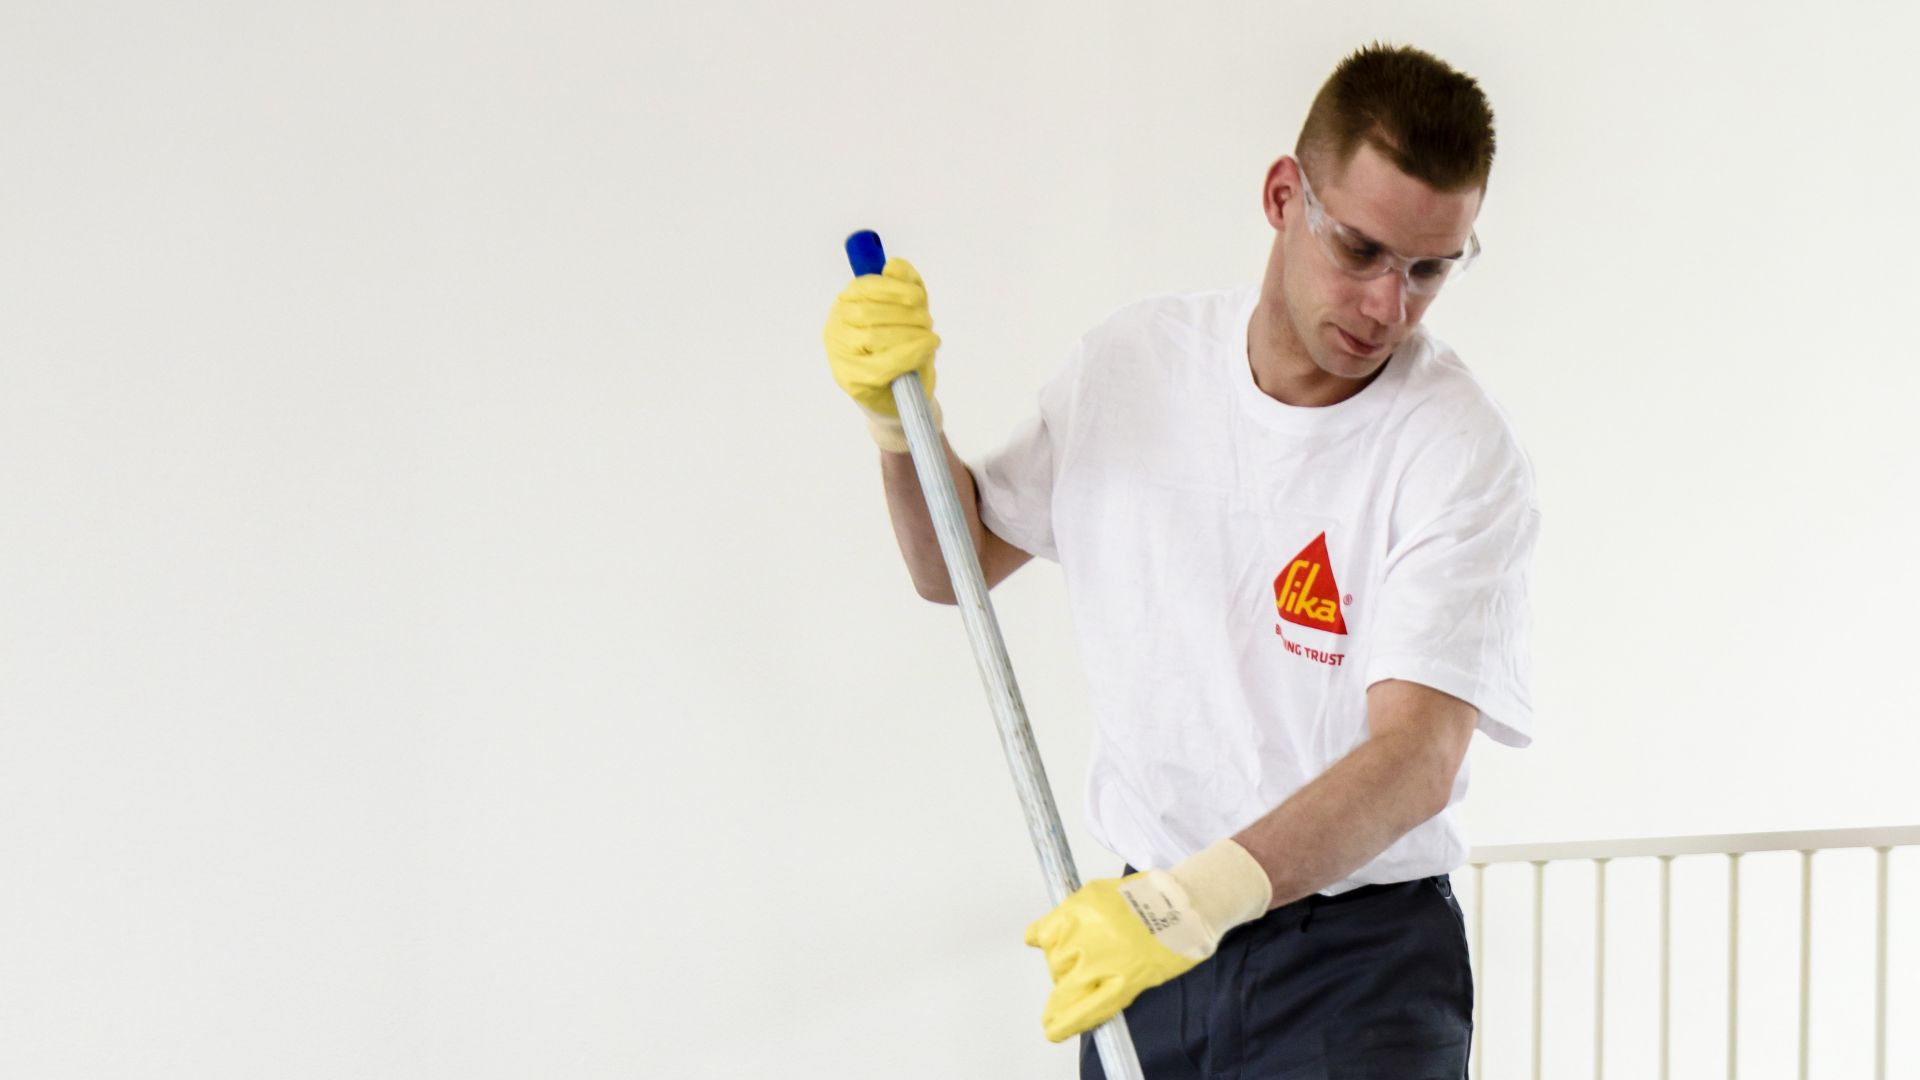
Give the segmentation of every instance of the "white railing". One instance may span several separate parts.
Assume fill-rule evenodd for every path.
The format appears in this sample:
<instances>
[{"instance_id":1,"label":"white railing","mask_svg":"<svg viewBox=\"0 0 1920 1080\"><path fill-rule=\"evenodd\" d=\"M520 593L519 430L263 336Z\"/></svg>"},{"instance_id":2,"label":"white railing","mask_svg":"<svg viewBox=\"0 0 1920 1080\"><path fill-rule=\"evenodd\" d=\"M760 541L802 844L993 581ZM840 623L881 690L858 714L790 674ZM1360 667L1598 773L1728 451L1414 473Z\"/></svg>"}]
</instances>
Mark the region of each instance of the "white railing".
<instances>
[{"instance_id":1,"label":"white railing","mask_svg":"<svg viewBox=\"0 0 1920 1080\"><path fill-rule=\"evenodd\" d=\"M1468 862L1472 872L1471 948L1476 995L1472 1078L1482 1080L1486 1044L1482 1005L1486 995L1484 928L1488 899L1484 877L1487 866L1526 863L1533 867L1531 1058L1533 1080L1541 1080L1546 873L1549 863L1591 861L1595 874L1593 1077L1604 1078L1607 902L1606 869L1611 859L1658 858L1660 874L1659 1004L1659 1078L1668 1080L1671 1020L1672 860L1690 856L1724 856L1728 865L1726 1065L1729 1080L1738 1077L1740 858L1754 852L1800 852L1799 1019L1799 1078L1808 1078L1812 951L1813 859L1815 852L1838 849L1874 849L1877 879L1874 1045L1875 1079L1886 1078L1888 897L1889 852L1894 848L1920 845L1920 825L1846 830L1743 834L1492 846L1473 849Z\"/></svg>"}]
</instances>

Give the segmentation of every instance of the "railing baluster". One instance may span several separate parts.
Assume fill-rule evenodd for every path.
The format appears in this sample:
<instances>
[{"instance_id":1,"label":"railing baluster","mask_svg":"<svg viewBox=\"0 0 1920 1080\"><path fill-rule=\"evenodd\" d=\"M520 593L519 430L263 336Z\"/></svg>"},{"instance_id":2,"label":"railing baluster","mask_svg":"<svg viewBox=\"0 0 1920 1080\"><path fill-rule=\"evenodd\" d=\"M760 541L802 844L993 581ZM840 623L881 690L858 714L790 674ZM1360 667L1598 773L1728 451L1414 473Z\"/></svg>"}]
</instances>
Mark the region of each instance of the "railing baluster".
<instances>
[{"instance_id":1,"label":"railing baluster","mask_svg":"<svg viewBox=\"0 0 1920 1080\"><path fill-rule=\"evenodd\" d=\"M1544 984L1543 965L1544 937L1543 933L1544 911L1544 879L1545 861L1534 861L1534 912L1532 1038L1532 1080L1542 1080L1542 1025Z\"/></svg>"},{"instance_id":2,"label":"railing baluster","mask_svg":"<svg viewBox=\"0 0 1920 1080\"><path fill-rule=\"evenodd\" d=\"M1473 1080L1482 1080L1483 1072L1485 1034L1483 1023L1485 990L1482 982L1485 965L1483 961L1484 939L1484 912L1486 905L1486 893L1484 883L1485 864L1474 864L1473 869L1475 898L1472 949L1474 1001L1471 1039Z\"/></svg>"},{"instance_id":3,"label":"railing baluster","mask_svg":"<svg viewBox=\"0 0 1920 1080\"><path fill-rule=\"evenodd\" d=\"M1606 870L1608 858L1595 859L1596 869L1595 983L1594 1058L1594 1080L1603 1080L1604 1070L1605 941L1606 933Z\"/></svg>"},{"instance_id":4,"label":"railing baluster","mask_svg":"<svg viewBox=\"0 0 1920 1080\"><path fill-rule=\"evenodd\" d=\"M1671 867L1673 856L1660 856L1661 872L1660 976L1659 1059L1659 1080L1669 1080L1670 983L1671 927Z\"/></svg>"},{"instance_id":5,"label":"railing baluster","mask_svg":"<svg viewBox=\"0 0 1920 1080\"><path fill-rule=\"evenodd\" d=\"M1811 940L1812 879L1813 850L1803 850L1801 870L1800 984L1799 1011L1799 1080L1808 1080L1809 1070Z\"/></svg>"},{"instance_id":6,"label":"railing baluster","mask_svg":"<svg viewBox=\"0 0 1920 1080\"><path fill-rule=\"evenodd\" d=\"M1729 866L1728 1011L1727 1016L1727 1080L1737 1080L1738 1049L1737 1044L1738 998L1739 862L1741 853L1729 853Z\"/></svg>"},{"instance_id":7,"label":"railing baluster","mask_svg":"<svg viewBox=\"0 0 1920 1080\"><path fill-rule=\"evenodd\" d=\"M1889 847L1876 847L1877 860L1876 953L1875 1036L1875 1080L1886 1080L1886 1023L1888 912L1888 879Z\"/></svg>"}]
</instances>

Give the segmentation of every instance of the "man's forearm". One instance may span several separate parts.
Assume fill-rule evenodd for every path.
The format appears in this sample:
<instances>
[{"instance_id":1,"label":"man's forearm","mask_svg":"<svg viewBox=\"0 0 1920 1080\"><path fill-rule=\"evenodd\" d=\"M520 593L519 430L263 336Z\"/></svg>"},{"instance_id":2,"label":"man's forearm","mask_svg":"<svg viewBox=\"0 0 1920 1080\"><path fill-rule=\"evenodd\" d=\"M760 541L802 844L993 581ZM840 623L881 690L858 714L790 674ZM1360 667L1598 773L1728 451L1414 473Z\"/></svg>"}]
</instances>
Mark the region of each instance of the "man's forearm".
<instances>
[{"instance_id":1,"label":"man's forearm","mask_svg":"<svg viewBox=\"0 0 1920 1080\"><path fill-rule=\"evenodd\" d=\"M899 546L919 596L948 605L955 602L952 584L910 454L881 452L882 470L891 520ZM998 537L986 528L979 515L977 489L970 471L942 436L942 442L958 499L988 588L992 588L1032 556Z\"/></svg>"},{"instance_id":2,"label":"man's forearm","mask_svg":"<svg viewBox=\"0 0 1920 1080\"><path fill-rule=\"evenodd\" d=\"M917 592L924 598L944 603L954 603L954 594L927 505L910 454L881 451L882 471L889 512L895 536ZM970 473L953 452L942 435L942 442L959 500L977 548L981 540L975 493Z\"/></svg>"},{"instance_id":3,"label":"man's forearm","mask_svg":"<svg viewBox=\"0 0 1920 1080\"><path fill-rule=\"evenodd\" d=\"M1338 882L1373 859L1399 838L1443 809L1454 769L1444 769L1445 785L1437 783L1437 772L1445 763L1431 738L1403 731L1368 739L1301 790L1234 837L1266 869L1273 888L1271 906L1279 907Z\"/></svg>"}]
</instances>

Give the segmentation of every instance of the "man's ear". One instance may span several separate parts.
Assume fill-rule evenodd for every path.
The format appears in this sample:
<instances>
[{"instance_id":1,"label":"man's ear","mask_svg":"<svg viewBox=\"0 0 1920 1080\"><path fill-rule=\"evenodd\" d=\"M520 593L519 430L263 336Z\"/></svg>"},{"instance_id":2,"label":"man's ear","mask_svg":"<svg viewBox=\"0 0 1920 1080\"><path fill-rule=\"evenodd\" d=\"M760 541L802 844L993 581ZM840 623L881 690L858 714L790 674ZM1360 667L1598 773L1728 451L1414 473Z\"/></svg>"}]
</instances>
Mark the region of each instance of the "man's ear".
<instances>
[{"instance_id":1,"label":"man's ear","mask_svg":"<svg viewBox=\"0 0 1920 1080\"><path fill-rule=\"evenodd\" d=\"M1263 210L1271 226L1277 231L1283 229L1288 216L1298 213L1303 205L1300 173L1297 162L1291 156L1282 156L1273 163L1265 177L1262 190Z\"/></svg>"}]
</instances>

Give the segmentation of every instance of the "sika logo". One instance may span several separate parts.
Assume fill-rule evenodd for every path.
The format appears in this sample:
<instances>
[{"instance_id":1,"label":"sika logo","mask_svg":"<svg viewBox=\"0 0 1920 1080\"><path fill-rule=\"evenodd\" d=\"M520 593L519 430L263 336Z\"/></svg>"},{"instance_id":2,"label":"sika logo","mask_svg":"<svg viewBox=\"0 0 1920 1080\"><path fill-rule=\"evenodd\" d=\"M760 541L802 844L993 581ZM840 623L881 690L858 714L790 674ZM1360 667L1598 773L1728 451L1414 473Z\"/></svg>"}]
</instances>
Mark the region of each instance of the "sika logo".
<instances>
[{"instance_id":1,"label":"sika logo","mask_svg":"<svg viewBox=\"0 0 1920 1080\"><path fill-rule=\"evenodd\" d=\"M1326 544L1326 536L1324 531L1296 556L1286 570L1275 579L1274 587L1279 618L1294 624L1329 633L1344 635L1348 632L1340 606L1339 591L1332 572Z\"/></svg>"}]
</instances>

